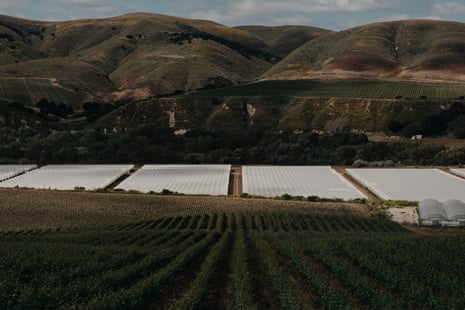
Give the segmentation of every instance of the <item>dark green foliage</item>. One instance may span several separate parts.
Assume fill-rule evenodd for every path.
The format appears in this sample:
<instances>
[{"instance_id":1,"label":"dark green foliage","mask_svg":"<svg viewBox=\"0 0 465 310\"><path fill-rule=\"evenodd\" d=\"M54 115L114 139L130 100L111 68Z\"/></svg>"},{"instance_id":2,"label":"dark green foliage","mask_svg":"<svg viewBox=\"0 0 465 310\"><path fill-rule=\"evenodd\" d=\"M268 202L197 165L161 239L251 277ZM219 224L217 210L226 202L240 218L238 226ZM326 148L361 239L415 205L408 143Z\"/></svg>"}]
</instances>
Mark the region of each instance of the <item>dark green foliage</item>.
<instances>
[{"instance_id":1,"label":"dark green foliage","mask_svg":"<svg viewBox=\"0 0 465 310\"><path fill-rule=\"evenodd\" d=\"M6 162L73 163L113 163L124 162L147 163L223 163L246 164L336 164L350 165L359 160L370 162L381 161L395 163L427 165L435 164L450 165L465 163L465 158L460 154L464 150L446 148L441 146L427 145L405 142L368 142L366 135L343 133L322 135L311 133L302 134L270 132L266 134L252 130L243 132L190 133L184 136L175 136L171 129L154 125L144 124L126 132L108 133L106 134L96 130L87 130L80 132L70 132L64 131L39 133L32 129L24 129L16 130L5 128L0 129L0 160Z\"/></svg>"},{"instance_id":2,"label":"dark green foliage","mask_svg":"<svg viewBox=\"0 0 465 310\"><path fill-rule=\"evenodd\" d=\"M265 304L271 307L292 309L309 308L440 308L458 308L464 303L465 275L463 269L464 251L456 245L465 242L463 234L435 236L418 236L408 232L400 226L384 219L371 219L343 216L276 212L240 212L224 214L187 215L107 227L0 232L0 308L5 309L30 308L164 308L214 307L260 308ZM226 294L210 296L212 290Z\"/></svg>"},{"instance_id":3,"label":"dark green foliage","mask_svg":"<svg viewBox=\"0 0 465 310\"><path fill-rule=\"evenodd\" d=\"M279 57L273 53L260 50L247 46L237 42L232 41L222 37L217 36L213 34L202 31L190 26L186 25L181 25L184 31L180 32L172 33L171 32L169 41L175 44L192 43L192 39L197 39L210 40L218 43L238 52L243 56L250 59L252 56L270 61L277 61Z\"/></svg>"}]
</instances>

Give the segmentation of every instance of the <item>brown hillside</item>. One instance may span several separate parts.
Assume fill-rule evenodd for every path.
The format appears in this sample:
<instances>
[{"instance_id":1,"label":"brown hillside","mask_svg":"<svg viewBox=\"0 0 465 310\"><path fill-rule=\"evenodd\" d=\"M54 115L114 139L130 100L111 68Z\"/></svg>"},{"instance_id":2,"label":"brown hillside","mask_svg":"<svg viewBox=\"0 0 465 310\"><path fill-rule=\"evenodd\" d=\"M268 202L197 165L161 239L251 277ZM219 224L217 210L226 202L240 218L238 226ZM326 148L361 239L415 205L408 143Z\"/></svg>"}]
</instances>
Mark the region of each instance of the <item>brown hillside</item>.
<instances>
[{"instance_id":1,"label":"brown hillside","mask_svg":"<svg viewBox=\"0 0 465 310\"><path fill-rule=\"evenodd\" d=\"M87 98L112 100L137 99L204 88L234 85L252 80L268 69L277 61L277 57L268 46L256 37L238 29L233 29L208 21L190 20L160 15L139 13L105 19L84 20L50 23L23 20L4 16L0 17L0 74L2 78L52 78L57 80L57 85L69 88L81 93L85 93ZM14 96L2 99L8 101L17 100ZM32 92L30 98L36 97Z\"/></svg>"},{"instance_id":2,"label":"brown hillside","mask_svg":"<svg viewBox=\"0 0 465 310\"><path fill-rule=\"evenodd\" d=\"M263 77L280 79L293 78L324 78L333 79L366 77L370 78L427 81L454 82L465 80L465 24L453 22L411 20L393 22L377 23L359 27L321 37L311 41L295 51L267 72Z\"/></svg>"}]
</instances>

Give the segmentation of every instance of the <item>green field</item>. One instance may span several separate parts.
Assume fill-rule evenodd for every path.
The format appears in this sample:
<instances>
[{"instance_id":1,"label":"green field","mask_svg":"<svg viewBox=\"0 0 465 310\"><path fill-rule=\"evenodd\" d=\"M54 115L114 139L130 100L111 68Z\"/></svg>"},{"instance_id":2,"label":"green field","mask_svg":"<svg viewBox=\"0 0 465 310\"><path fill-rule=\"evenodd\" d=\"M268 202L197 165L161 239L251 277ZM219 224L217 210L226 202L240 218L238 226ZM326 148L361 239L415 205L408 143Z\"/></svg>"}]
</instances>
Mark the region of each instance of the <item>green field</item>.
<instances>
[{"instance_id":1,"label":"green field","mask_svg":"<svg viewBox=\"0 0 465 310\"><path fill-rule=\"evenodd\" d=\"M4 101L13 102L15 101L28 105L34 104L42 98L46 98L52 102L58 103L62 102L74 106L80 106L80 104L84 98L84 95L72 91L53 84L49 79L31 78L4 78L0 80L0 100Z\"/></svg>"},{"instance_id":2,"label":"green field","mask_svg":"<svg viewBox=\"0 0 465 310\"><path fill-rule=\"evenodd\" d=\"M19 213L14 214L21 198L30 197L23 204L25 208L37 210L26 217L49 217L52 211L59 215L53 219L64 226L53 228L40 228L25 217L17 219L17 226L31 229L0 230L0 308L5 309L41 308L66 309L74 308L107 309L309 309L313 308L378 309L455 309L465 304L465 272L464 267L465 253L459 245L465 242L464 233L419 236L388 220L357 215L357 205L326 205L268 200L111 194L74 193L41 191L11 191L0 210L0 214L11 222ZM89 225L76 219L76 226L68 218L91 218L99 214L102 222ZM50 198L47 206L45 198L48 194ZM92 208L96 208L94 215L90 214ZM145 220L129 220L138 217Z\"/></svg>"},{"instance_id":3,"label":"green field","mask_svg":"<svg viewBox=\"0 0 465 310\"><path fill-rule=\"evenodd\" d=\"M192 94L195 96L286 96L311 97L319 97L326 98L330 97L345 98L395 99L401 97L404 99L418 99L426 97L428 99L457 99L462 96L465 96L465 86L461 84L420 84L405 82L393 82L368 80L348 81L295 80L268 80L235 87L202 91Z\"/></svg>"}]
</instances>

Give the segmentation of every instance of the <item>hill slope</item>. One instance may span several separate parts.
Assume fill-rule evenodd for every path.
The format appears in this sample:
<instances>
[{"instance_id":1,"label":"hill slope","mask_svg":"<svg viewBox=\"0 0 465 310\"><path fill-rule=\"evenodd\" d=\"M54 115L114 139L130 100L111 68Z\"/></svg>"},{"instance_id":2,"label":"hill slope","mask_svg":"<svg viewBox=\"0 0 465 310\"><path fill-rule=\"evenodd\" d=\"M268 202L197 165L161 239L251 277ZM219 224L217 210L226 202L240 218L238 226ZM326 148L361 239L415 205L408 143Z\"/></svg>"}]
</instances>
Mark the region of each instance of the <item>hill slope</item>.
<instances>
[{"instance_id":1,"label":"hill slope","mask_svg":"<svg viewBox=\"0 0 465 310\"><path fill-rule=\"evenodd\" d=\"M411 20L407 21L388 22L371 24L324 36L311 41L296 50L266 73L263 77L280 79L325 78L333 79L350 78L371 78L426 81L465 81L465 24L451 22Z\"/></svg>"},{"instance_id":2,"label":"hill slope","mask_svg":"<svg viewBox=\"0 0 465 310\"><path fill-rule=\"evenodd\" d=\"M100 100L113 101L129 99L135 100L152 96L163 95L203 88L234 85L254 79L272 66L278 58L267 45L252 35L238 29L232 29L212 22L190 20L154 14L132 14L113 18L93 20L82 20L56 23L28 21L4 16L0 17L0 73L1 79L22 78L39 78L56 79L55 87L65 88L86 95L87 100ZM13 96L7 96L4 100L11 101L18 100ZM35 100L34 91L30 91L31 102Z\"/></svg>"},{"instance_id":3,"label":"hill slope","mask_svg":"<svg viewBox=\"0 0 465 310\"><path fill-rule=\"evenodd\" d=\"M241 26L237 28L247 32L255 36L260 39L273 49L277 53L281 56L284 57L302 45L316 38L332 33L332 31L315 27L303 26L279 26L275 27L259 26Z\"/></svg>"}]
</instances>

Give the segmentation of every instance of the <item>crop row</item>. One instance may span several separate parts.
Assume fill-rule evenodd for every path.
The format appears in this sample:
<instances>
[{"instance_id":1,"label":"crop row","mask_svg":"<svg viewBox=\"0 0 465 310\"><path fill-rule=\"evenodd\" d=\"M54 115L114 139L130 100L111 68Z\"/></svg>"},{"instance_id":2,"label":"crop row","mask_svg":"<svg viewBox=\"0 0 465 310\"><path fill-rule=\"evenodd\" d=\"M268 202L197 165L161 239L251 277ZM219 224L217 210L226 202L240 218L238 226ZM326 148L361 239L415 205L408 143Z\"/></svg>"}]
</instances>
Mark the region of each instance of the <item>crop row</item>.
<instances>
[{"instance_id":1,"label":"crop row","mask_svg":"<svg viewBox=\"0 0 465 310\"><path fill-rule=\"evenodd\" d=\"M465 272L463 265L465 254L457 245L465 243L465 236L461 234L438 236L419 236L406 232L399 225L383 220L336 216L287 213L261 213L243 212L169 217L155 220L108 227L0 233L0 309L30 308L223 308L246 309L284 308L295 309L318 308L383 308L397 309L458 308L465 303Z\"/></svg>"},{"instance_id":2,"label":"crop row","mask_svg":"<svg viewBox=\"0 0 465 310\"><path fill-rule=\"evenodd\" d=\"M465 96L465 87L462 85L438 84L425 84L379 81L330 81L304 80L295 81L277 80L269 80L245 85L238 87L206 91L195 94L197 96L290 96L323 97L360 98L383 99L409 98L414 99L455 99Z\"/></svg>"}]
</instances>

